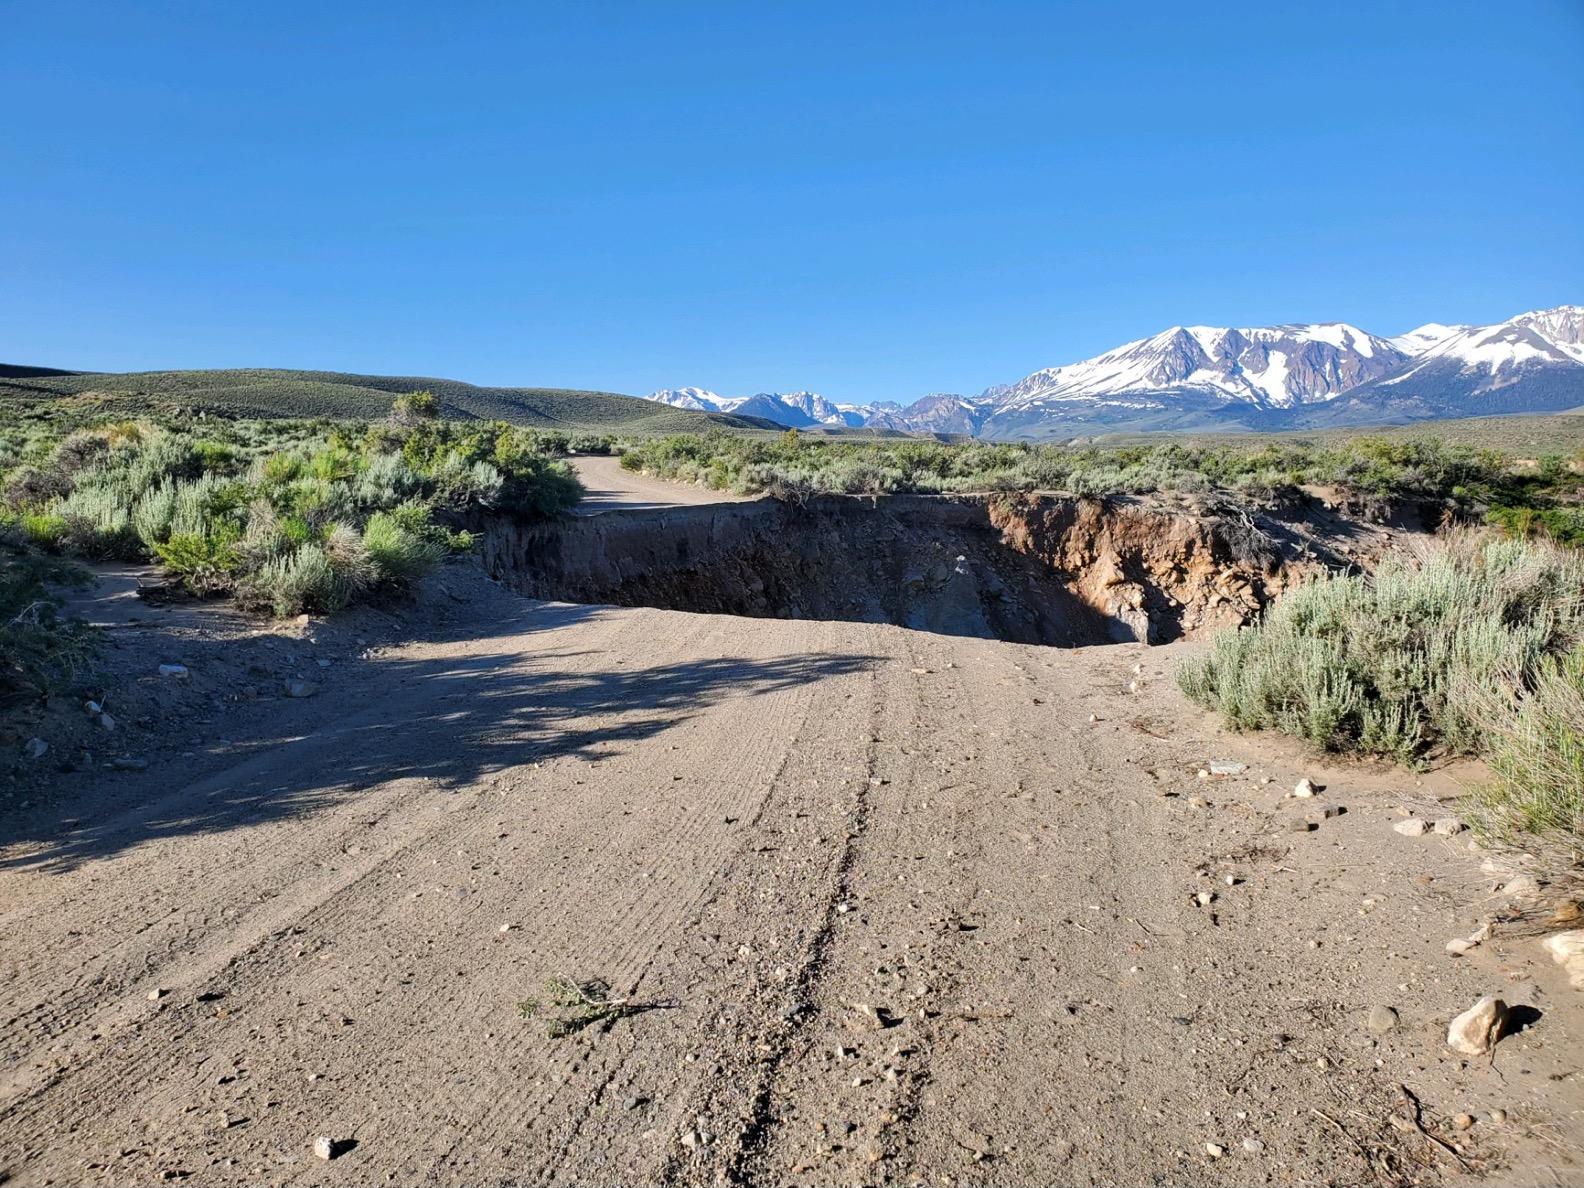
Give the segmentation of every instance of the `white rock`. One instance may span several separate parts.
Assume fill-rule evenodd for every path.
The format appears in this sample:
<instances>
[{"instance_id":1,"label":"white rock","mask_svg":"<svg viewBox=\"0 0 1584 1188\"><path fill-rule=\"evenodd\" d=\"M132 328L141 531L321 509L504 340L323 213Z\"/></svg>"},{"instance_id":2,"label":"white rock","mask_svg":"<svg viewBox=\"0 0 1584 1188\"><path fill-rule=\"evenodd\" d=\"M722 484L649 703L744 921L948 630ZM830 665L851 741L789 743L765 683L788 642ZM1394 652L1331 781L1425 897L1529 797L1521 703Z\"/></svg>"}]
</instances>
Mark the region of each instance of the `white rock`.
<instances>
[{"instance_id":1,"label":"white rock","mask_svg":"<svg viewBox=\"0 0 1584 1188\"><path fill-rule=\"evenodd\" d=\"M1423 836L1431 827L1429 822L1420 818L1409 818L1409 819L1397 822L1393 826L1394 831L1405 836L1416 837Z\"/></svg>"},{"instance_id":2,"label":"white rock","mask_svg":"<svg viewBox=\"0 0 1584 1188\"><path fill-rule=\"evenodd\" d=\"M1199 906L1204 907L1208 906L1213 902L1215 897L1213 893L1206 891L1200 891L1195 898Z\"/></svg>"},{"instance_id":3,"label":"white rock","mask_svg":"<svg viewBox=\"0 0 1584 1188\"><path fill-rule=\"evenodd\" d=\"M1544 939L1543 946L1550 954L1555 962L1561 965L1568 974L1572 986L1578 989L1584 989L1584 930L1572 930L1555 934Z\"/></svg>"},{"instance_id":4,"label":"white rock","mask_svg":"<svg viewBox=\"0 0 1584 1188\"><path fill-rule=\"evenodd\" d=\"M1502 889L1503 894L1510 897L1530 899L1538 897L1540 893L1540 886L1536 878L1529 874L1519 874L1507 882Z\"/></svg>"},{"instance_id":5,"label":"white rock","mask_svg":"<svg viewBox=\"0 0 1584 1188\"><path fill-rule=\"evenodd\" d=\"M1210 772L1215 775L1233 775L1240 774L1246 770L1246 764L1241 762L1225 760L1221 761L1212 761L1209 766Z\"/></svg>"},{"instance_id":6,"label":"white rock","mask_svg":"<svg viewBox=\"0 0 1584 1188\"><path fill-rule=\"evenodd\" d=\"M1293 796L1300 798L1311 798L1317 794L1317 789L1311 778L1303 777L1298 781L1293 790Z\"/></svg>"},{"instance_id":7,"label":"white rock","mask_svg":"<svg viewBox=\"0 0 1584 1188\"><path fill-rule=\"evenodd\" d=\"M1445 950L1450 956L1461 956L1475 948L1478 943L1464 938L1453 938L1446 943Z\"/></svg>"},{"instance_id":8,"label":"white rock","mask_svg":"<svg viewBox=\"0 0 1584 1188\"><path fill-rule=\"evenodd\" d=\"M1450 1022L1446 1042L1452 1049L1471 1055L1481 1055L1487 1052L1498 1038L1507 1013L1507 1007L1503 1000L1494 996L1483 996L1471 1007Z\"/></svg>"},{"instance_id":9,"label":"white rock","mask_svg":"<svg viewBox=\"0 0 1584 1188\"><path fill-rule=\"evenodd\" d=\"M1434 833L1440 836L1450 837L1463 831L1468 827L1459 819L1454 817L1438 819L1433 826Z\"/></svg>"},{"instance_id":10,"label":"white rock","mask_svg":"<svg viewBox=\"0 0 1584 1188\"><path fill-rule=\"evenodd\" d=\"M1225 1148L1220 1144L1213 1142L1206 1142L1205 1147L1206 1153L1212 1158L1221 1158L1225 1153Z\"/></svg>"},{"instance_id":11,"label":"white rock","mask_svg":"<svg viewBox=\"0 0 1584 1188\"><path fill-rule=\"evenodd\" d=\"M28 740L24 747L24 755L30 759L40 759L48 750L48 744L40 738L34 737Z\"/></svg>"},{"instance_id":12,"label":"white rock","mask_svg":"<svg viewBox=\"0 0 1584 1188\"><path fill-rule=\"evenodd\" d=\"M315 1138L313 1142L313 1154L320 1159L328 1161L334 1158L336 1154L336 1145L333 1138L322 1135Z\"/></svg>"},{"instance_id":13,"label":"white rock","mask_svg":"<svg viewBox=\"0 0 1584 1188\"><path fill-rule=\"evenodd\" d=\"M116 721L114 717L107 712L100 712L98 716L99 725L108 732L113 732L116 728Z\"/></svg>"},{"instance_id":14,"label":"white rock","mask_svg":"<svg viewBox=\"0 0 1584 1188\"><path fill-rule=\"evenodd\" d=\"M1257 1138L1250 1136L1243 1139L1241 1144L1243 1149L1247 1152L1253 1154L1257 1154L1263 1151L1265 1146L1263 1142Z\"/></svg>"}]
</instances>

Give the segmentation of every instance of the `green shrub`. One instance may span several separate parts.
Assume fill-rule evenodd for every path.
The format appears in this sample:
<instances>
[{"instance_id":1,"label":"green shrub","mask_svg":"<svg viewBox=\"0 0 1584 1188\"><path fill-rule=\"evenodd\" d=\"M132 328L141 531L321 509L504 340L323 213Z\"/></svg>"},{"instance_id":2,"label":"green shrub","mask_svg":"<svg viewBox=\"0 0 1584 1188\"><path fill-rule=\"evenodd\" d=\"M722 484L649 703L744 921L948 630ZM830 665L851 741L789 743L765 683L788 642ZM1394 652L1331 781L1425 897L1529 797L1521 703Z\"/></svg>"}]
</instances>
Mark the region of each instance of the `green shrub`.
<instances>
[{"instance_id":1,"label":"green shrub","mask_svg":"<svg viewBox=\"0 0 1584 1188\"><path fill-rule=\"evenodd\" d=\"M438 419L439 415L439 404L435 396L427 391L416 391L397 396L392 405L392 419L399 424L413 424L421 421Z\"/></svg>"},{"instance_id":2,"label":"green shrub","mask_svg":"<svg viewBox=\"0 0 1584 1188\"><path fill-rule=\"evenodd\" d=\"M60 688L92 657L96 644L92 632L80 622L64 620L60 615L56 588L65 584L82 584L86 575L74 564L44 555L12 531L0 533L0 710L39 699Z\"/></svg>"},{"instance_id":3,"label":"green shrub","mask_svg":"<svg viewBox=\"0 0 1584 1188\"><path fill-rule=\"evenodd\" d=\"M396 584L411 582L433 570L444 557L446 546L425 533L422 526L415 525L416 511L398 509L392 513L379 512L370 517L363 531L362 542L381 581ZM405 507L412 510L418 506L409 504ZM422 517L427 527L427 511Z\"/></svg>"},{"instance_id":4,"label":"green shrub","mask_svg":"<svg viewBox=\"0 0 1584 1188\"><path fill-rule=\"evenodd\" d=\"M336 569L323 549L317 545L310 544L268 561L238 589L238 599L245 606L270 610L275 616L284 618L311 612L332 613L348 605L354 592Z\"/></svg>"},{"instance_id":5,"label":"green shrub","mask_svg":"<svg viewBox=\"0 0 1584 1188\"><path fill-rule=\"evenodd\" d=\"M1574 862L1584 834L1584 647L1558 660L1549 661L1519 701L1515 712L1497 717L1492 727L1489 760L1494 779L1471 795L1466 809L1483 838L1511 844L1530 844L1535 837L1574 850Z\"/></svg>"},{"instance_id":6,"label":"green shrub","mask_svg":"<svg viewBox=\"0 0 1584 1188\"><path fill-rule=\"evenodd\" d=\"M1327 750L1351 750L1414 762L1434 747L1462 754L1480 750L1484 725L1470 693L1496 683L1509 702L1529 691L1548 660L1569 651L1584 633L1579 591L1584 590L1584 558L1540 543L1464 538L1447 542L1420 567L1388 562L1375 575L1327 577L1287 592L1251 627L1219 635L1203 655L1179 667L1179 685L1193 700L1220 711L1234 729L1279 729Z\"/></svg>"},{"instance_id":7,"label":"green shrub","mask_svg":"<svg viewBox=\"0 0 1584 1188\"><path fill-rule=\"evenodd\" d=\"M229 590L242 564L243 555L239 547L241 532L233 525L209 534L189 532L173 532L166 541L153 546L153 551L164 566L179 578L184 586L194 594L207 595Z\"/></svg>"}]
</instances>

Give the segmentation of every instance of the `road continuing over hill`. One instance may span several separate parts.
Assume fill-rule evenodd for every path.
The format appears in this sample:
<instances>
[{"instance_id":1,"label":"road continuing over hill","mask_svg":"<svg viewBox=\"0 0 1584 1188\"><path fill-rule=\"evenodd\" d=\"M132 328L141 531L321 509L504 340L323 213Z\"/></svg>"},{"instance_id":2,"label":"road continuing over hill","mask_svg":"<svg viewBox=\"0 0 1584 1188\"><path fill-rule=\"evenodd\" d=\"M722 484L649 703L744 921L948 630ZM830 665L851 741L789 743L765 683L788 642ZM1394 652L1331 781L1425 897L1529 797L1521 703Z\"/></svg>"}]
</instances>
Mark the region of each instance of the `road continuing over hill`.
<instances>
[{"instance_id":1,"label":"road continuing over hill","mask_svg":"<svg viewBox=\"0 0 1584 1188\"><path fill-rule=\"evenodd\" d=\"M1389 826L1406 798L1455 792L1450 782L1304 765L1294 750L1222 735L1171 688L1172 650L1127 646L1067 652L853 623L776 621L526 602L453 570L396 636L363 649L372 615L211 648L183 643L196 689L243 647L273 648L321 682L311 698L235 703L228 676L191 717L153 726L171 740L146 771L80 770L0 821L0 1179L10 1184L643 1184L1336 1184L1434 1182L1458 1166L1404 1120L1403 1084L1425 1104L1424 1123L1517 1182L1577 1183L1579 1008L1533 942L1487 945L1456 961L1441 946L1477 924L1481 880L1460 840L1400 837ZM517 1008L554 976L604 979L639 1012L558 1040ZM1487 1061L1458 1059L1441 1044L1446 1019L1487 991L1542 1005L1544 1017ZM1282 795L1307 771L1348 811L1303 834L1286 828L1306 808ZM122 631L118 659L150 674L172 643L146 626ZM1363 1018L1372 1005L1395 1007L1400 1026L1372 1034ZM1234 776L1195 778L1210 758L1247 762ZM329 1164L311 1154L316 1135L339 1140ZM1446 1120L1465 1110L1480 1120L1461 1135Z\"/></svg>"},{"instance_id":2,"label":"road continuing over hill","mask_svg":"<svg viewBox=\"0 0 1584 1188\"><path fill-rule=\"evenodd\" d=\"M574 510L575 515L590 516L617 509L628 510L745 501L750 498L693 485L667 482L623 469L616 456L578 456L571 461L586 489L585 497Z\"/></svg>"}]
</instances>

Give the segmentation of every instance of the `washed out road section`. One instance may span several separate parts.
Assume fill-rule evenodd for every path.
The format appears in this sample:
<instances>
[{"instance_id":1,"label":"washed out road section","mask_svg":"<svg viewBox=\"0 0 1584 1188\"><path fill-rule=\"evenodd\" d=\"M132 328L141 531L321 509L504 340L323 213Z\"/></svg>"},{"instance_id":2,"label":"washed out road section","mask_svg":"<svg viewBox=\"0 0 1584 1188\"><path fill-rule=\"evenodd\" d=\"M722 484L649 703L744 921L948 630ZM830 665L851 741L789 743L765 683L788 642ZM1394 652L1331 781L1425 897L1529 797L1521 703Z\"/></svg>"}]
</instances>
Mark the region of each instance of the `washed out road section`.
<instances>
[{"instance_id":1,"label":"washed out road section","mask_svg":"<svg viewBox=\"0 0 1584 1188\"><path fill-rule=\"evenodd\" d=\"M1171 688L1175 648L1050 649L851 622L784 621L534 602L452 577L452 621L324 673L317 694L232 726L194 759L162 758L146 771L64 775L48 829L0 844L0 1175L10 1184L226 1184L831 1183L1366 1183L1386 1156L1425 1183L1456 1170L1419 1135L1390 1124L1408 1083L1433 1119L1508 1110L1459 1139L1472 1156L1565 1178L1581 1102L1574 1072L1579 1016L1561 976L1522 945L1449 959L1442 944L1476 926L1471 858L1457 840L1404 838L1389 827L1413 777L1323 767L1280 745L1223 735ZM556 1040L517 1008L553 977L603 979L642 1012ZM1485 992L1543 1004L1541 1023L1502 1044L1498 1071L1444 1050L1444 1021ZM1304 809L1283 795L1305 773L1348 811L1300 834L1287 827ZM1376 1034L1363 1020L1372 1005L1393 1006L1402 1025ZM1210 757L1247 763L1235 776L1197 779ZM1432 776L1412 796L1454 795L1456 784ZM313 1156L317 1135L338 1140L331 1162Z\"/></svg>"}]
</instances>

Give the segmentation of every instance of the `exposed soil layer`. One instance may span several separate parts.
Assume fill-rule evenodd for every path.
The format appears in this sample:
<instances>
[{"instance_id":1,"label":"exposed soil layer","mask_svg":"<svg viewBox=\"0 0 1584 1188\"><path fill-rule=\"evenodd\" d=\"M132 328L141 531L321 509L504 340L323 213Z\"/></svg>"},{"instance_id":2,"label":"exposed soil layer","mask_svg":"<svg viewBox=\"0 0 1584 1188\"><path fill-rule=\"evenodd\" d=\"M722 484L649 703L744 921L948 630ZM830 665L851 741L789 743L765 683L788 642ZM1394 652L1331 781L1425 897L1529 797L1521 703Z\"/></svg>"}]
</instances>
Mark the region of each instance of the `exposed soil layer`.
<instances>
[{"instance_id":1,"label":"exposed soil layer","mask_svg":"<svg viewBox=\"0 0 1584 1188\"><path fill-rule=\"evenodd\" d=\"M485 523L484 559L489 572L523 594L562 600L775 618L885 623L948 634L1059 646L1112 642L1165 642L1245 621L1281 589L1322 565L1343 562L1289 523L1221 509L1138 500L1021 495L952 497L897 496L875 501L831 497L800 505L767 501L727 505L613 511L588 519L526 524L497 519Z\"/></svg>"}]
</instances>

